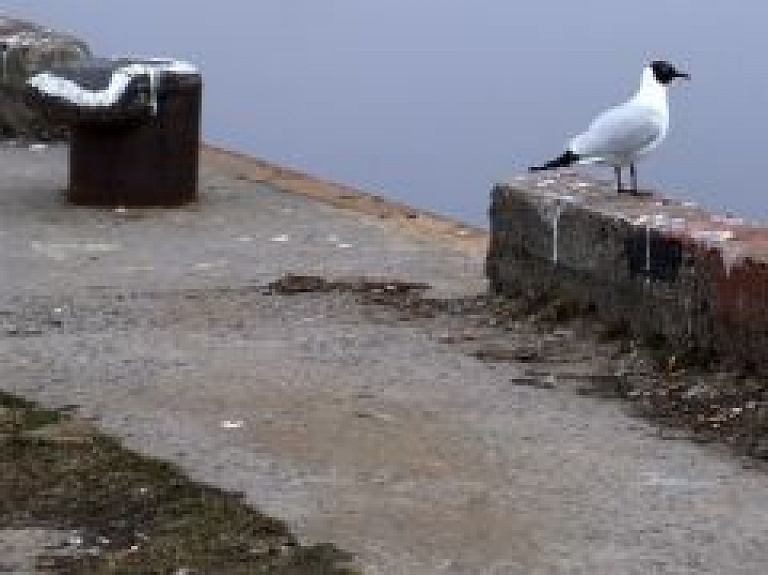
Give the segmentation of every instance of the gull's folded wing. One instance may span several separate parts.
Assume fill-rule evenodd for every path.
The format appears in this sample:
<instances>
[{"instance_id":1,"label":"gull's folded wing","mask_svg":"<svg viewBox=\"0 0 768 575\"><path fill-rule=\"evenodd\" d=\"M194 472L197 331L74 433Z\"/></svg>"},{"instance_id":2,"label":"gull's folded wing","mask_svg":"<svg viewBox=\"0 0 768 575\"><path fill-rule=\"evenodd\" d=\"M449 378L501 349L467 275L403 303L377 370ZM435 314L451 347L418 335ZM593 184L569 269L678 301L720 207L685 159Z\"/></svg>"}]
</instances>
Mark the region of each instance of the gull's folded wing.
<instances>
[{"instance_id":1,"label":"gull's folded wing","mask_svg":"<svg viewBox=\"0 0 768 575\"><path fill-rule=\"evenodd\" d=\"M575 137L571 142L570 150L586 159L595 158L630 157L646 151L655 146L663 135L663 121L655 111L646 106L629 103L608 110L596 118L585 132Z\"/></svg>"}]
</instances>

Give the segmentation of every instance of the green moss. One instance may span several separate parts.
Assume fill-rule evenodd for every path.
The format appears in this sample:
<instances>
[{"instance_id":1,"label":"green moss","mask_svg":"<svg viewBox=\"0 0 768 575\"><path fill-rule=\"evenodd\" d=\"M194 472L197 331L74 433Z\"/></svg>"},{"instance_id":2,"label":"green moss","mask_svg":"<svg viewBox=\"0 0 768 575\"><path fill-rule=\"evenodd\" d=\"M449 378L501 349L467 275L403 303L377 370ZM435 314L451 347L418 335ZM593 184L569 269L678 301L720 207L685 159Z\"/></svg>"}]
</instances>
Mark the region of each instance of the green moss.
<instances>
[{"instance_id":1,"label":"green moss","mask_svg":"<svg viewBox=\"0 0 768 575\"><path fill-rule=\"evenodd\" d=\"M42 409L23 399L4 392L0 391L0 433L13 434L37 428L61 421L62 413L55 411Z\"/></svg>"},{"instance_id":2,"label":"green moss","mask_svg":"<svg viewBox=\"0 0 768 575\"><path fill-rule=\"evenodd\" d=\"M313 574L347 574L357 572L346 564L350 557L330 545L302 547L281 521L262 514L245 504L241 495L222 491L188 480L174 465L130 452L111 439L96 434L87 441L59 442L12 432L5 436L0 449L0 527L43 524L65 529L76 529L100 551L97 555L42 558L47 569L74 574L172 573L183 567L194 573L264 573L284 575ZM19 429L28 429L67 417L59 413L41 409L25 401L3 393L0 402L13 417Z\"/></svg>"}]
</instances>

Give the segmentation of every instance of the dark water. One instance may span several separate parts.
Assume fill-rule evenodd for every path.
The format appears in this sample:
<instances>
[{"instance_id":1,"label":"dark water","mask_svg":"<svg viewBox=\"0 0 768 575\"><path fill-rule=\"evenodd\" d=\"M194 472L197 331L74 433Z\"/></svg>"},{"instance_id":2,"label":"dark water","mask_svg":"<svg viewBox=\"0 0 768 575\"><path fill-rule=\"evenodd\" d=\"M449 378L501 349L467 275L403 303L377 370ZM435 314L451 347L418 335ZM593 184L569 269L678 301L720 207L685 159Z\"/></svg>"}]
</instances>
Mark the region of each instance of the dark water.
<instances>
[{"instance_id":1,"label":"dark water","mask_svg":"<svg viewBox=\"0 0 768 575\"><path fill-rule=\"evenodd\" d=\"M560 151L567 137L584 128L593 114L631 94L639 82L642 63L662 55L692 73L693 81L671 93L671 132L661 148L640 165L641 182L714 208L726 208L755 219L768 220L762 174L768 129L768 69L766 65L768 5L765 1L644 0L640 2L464 0L324 0L191 2L187 0L134 0L122 3L87 0L5 0L2 11L80 34L102 55L168 55L190 60L202 67L206 83L204 130L208 140L478 223L484 223L490 185Z\"/></svg>"}]
</instances>

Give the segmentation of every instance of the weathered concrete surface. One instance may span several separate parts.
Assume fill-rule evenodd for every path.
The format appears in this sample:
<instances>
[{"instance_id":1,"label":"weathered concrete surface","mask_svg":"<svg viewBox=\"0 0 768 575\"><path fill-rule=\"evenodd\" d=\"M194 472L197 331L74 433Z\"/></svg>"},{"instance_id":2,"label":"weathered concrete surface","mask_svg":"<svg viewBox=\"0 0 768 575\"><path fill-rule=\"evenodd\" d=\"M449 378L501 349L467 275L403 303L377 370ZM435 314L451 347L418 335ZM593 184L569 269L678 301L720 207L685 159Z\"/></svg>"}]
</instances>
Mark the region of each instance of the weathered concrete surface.
<instances>
[{"instance_id":1,"label":"weathered concrete surface","mask_svg":"<svg viewBox=\"0 0 768 575\"><path fill-rule=\"evenodd\" d=\"M609 187L572 174L522 178L494 187L491 212L491 241L486 269L494 290L501 293L560 291L593 307L610 322L626 321L637 334L663 341L670 354L696 352L699 357L709 355L721 358L726 363L768 372L768 229L738 218L722 216L653 195L638 197L619 195Z\"/></svg>"},{"instance_id":2,"label":"weathered concrete surface","mask_svg":"<svg viewBox=\"0 0 768 575\"><path fill-rule=\"evenodd\" d=\"M252 503L289 521L301 535L316 541L331 540L359 555L370 573L498 575L697 573L761 574L768 560L768 477L738 460L686 441L661 441L654 426L628 417L617 404L579 395L562 382L593 373L615 373L622 361L610 345L597 345L566 329L546 334L527 322L468 326L464 314L409 316L364 308L344 294L266 295L261 286L289 272L331 276L365 274L432 283L447 297L485 293L483 266L486 239L482 233L258 161L213 150L203 152L201 203L176 210L92 210L66 205L62 190L66 181L65 149L4 149L0 159L0 387L55 405L75 404L107 431L138 450L178 462L195 478L245 492ZM538 351L541 361L483 362L467 354L489 337L497 345Z\"/></svg>"},{"instance_id":3,"label":"weathered concrete surface","mask_svg":"<svg viewBox=\"0 0 768 575\"><path fill-rule=\"evenodd\" d=\"M20 528L22 529L6 528L0 530L0 573L11 573L15 575L47 575L48 571L43 571L39 569L37 558L41 552L61 556L74 555L77 551L77 547L71 543L78 533L42 528L44 527Z\"/></svg>"},{"instance_id":4,"label":"weathered concrete surface","mask_svg":"<svg viewBox=\"0 0 768 575\"><path fill-rule=\"evenodd\" d=\"M487 250L488 234L483 230L469 226L457 220L390 200L378 195L359 190L337 183L310 176L298 170L272 163L206 143L201 150L201 161L210 168L229 174L237 179L263 183L285 191L345 210L350 210L386 223L387 227L407 236L441 242L448 247L470 255L474 258L484 256Z\"/></svg>"},{"instance_id":5,"label":"weathered concrete surface","mask_svg":"<svg viewBox=\"0 0 768 575\"><path fill-rule=\"evenodd\" d=\"M45 120L39 112L29 107L24 101L25 83L30 76L53 65L58 65L82 59L90 55L89 49L85 42L71 35L59 32L29 22L0 16L0 135L7 137L23 137L37 139L48 139L60 137L67 132L63 126L55 125Z\"/></svg>"}]
</instances>

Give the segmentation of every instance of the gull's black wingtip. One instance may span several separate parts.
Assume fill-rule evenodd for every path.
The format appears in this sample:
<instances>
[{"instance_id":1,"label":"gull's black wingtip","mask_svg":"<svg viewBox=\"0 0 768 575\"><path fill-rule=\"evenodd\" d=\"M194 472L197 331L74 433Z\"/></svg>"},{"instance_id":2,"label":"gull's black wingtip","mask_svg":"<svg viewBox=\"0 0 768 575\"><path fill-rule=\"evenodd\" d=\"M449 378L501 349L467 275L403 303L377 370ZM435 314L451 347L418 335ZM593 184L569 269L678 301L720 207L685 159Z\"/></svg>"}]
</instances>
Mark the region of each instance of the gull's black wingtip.
<instances>
[{"instance_id":1,"label":"gull's black wingtip","mask_svg":"<svg viewBox=\"0 0 768 575\"><path fill-rule=\"evenodd\" d=\"M529 167L528 172L535 172L564 167L567 167L579 161L581 157L569 150L568 150L556 158L542 165Z\"/></svg>"}]
</instances>

